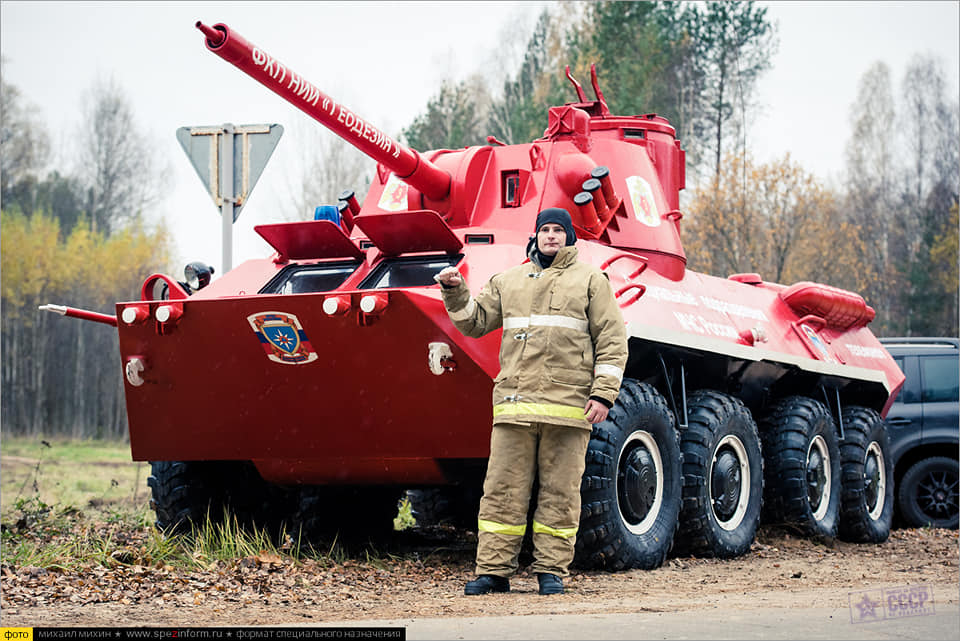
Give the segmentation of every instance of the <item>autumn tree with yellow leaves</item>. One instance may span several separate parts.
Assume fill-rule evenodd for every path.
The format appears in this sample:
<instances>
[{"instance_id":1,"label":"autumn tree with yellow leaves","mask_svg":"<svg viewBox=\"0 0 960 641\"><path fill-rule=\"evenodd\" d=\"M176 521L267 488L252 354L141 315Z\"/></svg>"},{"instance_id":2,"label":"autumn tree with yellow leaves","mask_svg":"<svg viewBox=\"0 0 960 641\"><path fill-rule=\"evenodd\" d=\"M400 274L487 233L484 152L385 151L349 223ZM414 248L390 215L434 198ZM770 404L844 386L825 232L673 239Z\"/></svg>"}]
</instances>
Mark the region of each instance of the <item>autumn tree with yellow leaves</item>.
<instances>
[{"instance_id":1,"label":"autumn tree with yellow leaves","mask_svg":"<svg viewBox=\"0 0 960 641\"><path fill-rule=\"evenodd\" d=\"M694 270L723 276L738 273L759 273L764 280L787 284L805 280L819 281L855 291L861 290L877 276L856 261L860 240L856 229L842 218L838 194L822 185L788 156L766 164L760 164L741 154L727 154L719 180L713 185L694 194L685 219L684 244L689 266Z\"/></svg>"},{"instance_id":2,"label":"autumn tree with yellow leaves","mask_svg":"<svg viewBox=\"0 0 960 641\"><path fill-rule=\"evenodd\" d=\"M56 316L39 310L37 306L51 302L114 315L115 301L139 299L139 285L151 272L168 271L169 240L163 228L147 229L143 222L144 204L160 195L137 175L151 155L151 148L132 138L103 140L92 133L80 147L82 165L90 174L73 174L48 166L41 144L48 137L16 88L1 80L3 101L1 149L3 181L0 191L0 308L3 351L0 355L0 422L8 433L124 438L127 433L122 373L116 329L110 326ZM116 85L95 91L91 104L112 127L92 127L91 131L136 129L132 123L132 111ZM121 120L111 120L111 114L123 116Z\"/></svg>"},{"instance_id":3,"label":"autumn tree with yellow leaves","mask_svg":"<svg viewBox=\"0 0 960 641\"><path fill-rule=\"evenodd\" d=\"M14 207L0 212L0 269L2 273L2 366L0 372L3 400L3 428L15 433L46 434L66 433L78 437L126 437L126 425L117 331L110 326L55 316L38 310L39 305L47 303L65 304L113 315L115 301L139 299L139 286L146 274L161 270L168 261L168 239L164 231L148 231L132 226L108 235L92 231L85 218L64 235L57 219L42 210L27 216Z\"/></svg>"}]
</instances>

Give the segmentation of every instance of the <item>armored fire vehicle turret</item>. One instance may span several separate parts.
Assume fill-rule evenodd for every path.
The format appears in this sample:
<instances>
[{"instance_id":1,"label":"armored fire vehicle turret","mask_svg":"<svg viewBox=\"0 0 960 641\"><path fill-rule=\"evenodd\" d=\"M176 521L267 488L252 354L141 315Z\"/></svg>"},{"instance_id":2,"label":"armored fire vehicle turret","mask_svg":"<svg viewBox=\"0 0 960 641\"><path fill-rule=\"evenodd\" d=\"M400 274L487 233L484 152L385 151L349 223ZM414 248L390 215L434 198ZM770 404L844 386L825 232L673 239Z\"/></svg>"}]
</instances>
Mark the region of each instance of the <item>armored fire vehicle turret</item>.
<instances>
[{"instance_id":1,"label":"armored fire vehicle turret","mask_svg":"<svg viewBox=\"0 0 960 641\"><path fill-rule=\"evenodd\" d=\"M754 273L717 277L688 271L680 235L679 191L684 187L684 153L668 121L656 115L612 116L592 71L593 101L576 82L577 102L550 108L544 137L529 143L417 152L400 144L224 25L198 25L209 49L377 160L376 175L362 205L347 191L339 205L340 219L259 225L256 229L276 251L271 257L247 261L189 295L174 279L154 274L144 284L142 300L116 304L133 459L153 462L151 485L161 527L205 517L208 505L230 504L240 514L284 514L301 525L341 528L389 525L404 488L438 488L454 506L477 494L489 448L492 384L498 373L498 342L519 339L511 330L477 339L464 338L451 324L432 276L446 266L457 265L474 294L491 275L521 261L538 210L562 206L574 216L580 258L607 273L626 320L630 352L619 399L607 420L593 428L582 486L583 507L576 556L581 565L612 569L659 566L674 543L683 552L729 557L748 551L761 517L792 524L813 535L839 535L855 541L883 541L889 532L893 489L883 418L904 376L867 327L875 314L859 295L818 283L775 284ZM156 284L166 284L168 299L155 299Z\"/></svg>"}]
</instances>

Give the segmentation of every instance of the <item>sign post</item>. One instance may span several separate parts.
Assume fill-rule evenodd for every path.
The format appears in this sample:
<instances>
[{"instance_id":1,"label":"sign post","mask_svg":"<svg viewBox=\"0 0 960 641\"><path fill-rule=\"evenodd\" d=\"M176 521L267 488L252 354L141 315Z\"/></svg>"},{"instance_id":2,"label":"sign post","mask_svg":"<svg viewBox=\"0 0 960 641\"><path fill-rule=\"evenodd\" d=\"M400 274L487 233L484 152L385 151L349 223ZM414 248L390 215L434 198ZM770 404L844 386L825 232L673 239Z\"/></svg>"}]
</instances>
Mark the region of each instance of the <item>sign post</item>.
<instances>
[{"instance_id":1,"label":"sign post","mask_svg":"<svg viewBox=\"0 0 960 641\"><path fill-rule=\"evenodd\" d=\"M178 140L221 213L223 254L222 269L224 274L232 268L232 227L283 133L283 128L280 124L265 125L245 125L237 126L227 123L221 126L179 127L176 133Z\"/></svg>"}]
</instances>

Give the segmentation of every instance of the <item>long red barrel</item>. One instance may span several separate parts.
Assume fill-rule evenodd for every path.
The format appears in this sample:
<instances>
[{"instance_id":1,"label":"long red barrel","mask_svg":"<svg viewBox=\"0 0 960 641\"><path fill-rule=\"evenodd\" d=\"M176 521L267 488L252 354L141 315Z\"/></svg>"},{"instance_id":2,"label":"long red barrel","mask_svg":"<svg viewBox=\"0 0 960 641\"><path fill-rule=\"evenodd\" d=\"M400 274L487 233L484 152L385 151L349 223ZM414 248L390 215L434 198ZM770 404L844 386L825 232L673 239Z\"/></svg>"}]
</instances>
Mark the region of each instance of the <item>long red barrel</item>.
<instances>
[{"instance_id":1,"label":"long red barrel","mask_svg":"<svg viewBox=\"0 0 960 641\"><path fill-rule=\"evenodd\" d=\"M416 151L402 145L323 93L313 85L223 24L216 24L211 28L198 21L195 26L204 33L208 49L253 78L385 166L406 182L433 200L443 200L450 191L451 176L424 158Z\"/></svg>"}]
</instances>

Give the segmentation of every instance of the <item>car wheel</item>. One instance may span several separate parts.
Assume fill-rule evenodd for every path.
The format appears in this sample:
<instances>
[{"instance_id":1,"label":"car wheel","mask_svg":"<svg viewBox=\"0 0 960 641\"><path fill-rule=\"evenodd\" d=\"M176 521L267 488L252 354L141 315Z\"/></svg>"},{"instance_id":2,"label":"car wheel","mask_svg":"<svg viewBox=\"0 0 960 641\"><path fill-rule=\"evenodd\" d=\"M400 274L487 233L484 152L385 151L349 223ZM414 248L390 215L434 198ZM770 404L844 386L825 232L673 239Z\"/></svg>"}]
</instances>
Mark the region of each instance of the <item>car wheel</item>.
<instances>
[{"instance_id":1,"label":"car wheel","mask_svg":"<svg viewBox=\"0 0 960 641\"><path fill-rule=\"evenodd\" d=\"M902 517L910 525L917 527L935 527L957 529L958 525L958 460L945 457L931 457L922 460L911 466L901 479L898 490L898 506Z\"/></svg>"}]
</instances>

